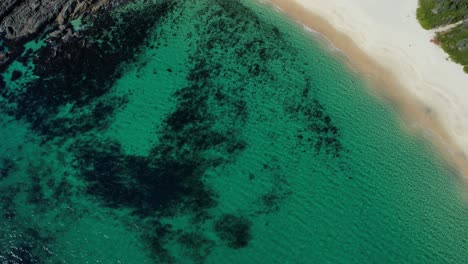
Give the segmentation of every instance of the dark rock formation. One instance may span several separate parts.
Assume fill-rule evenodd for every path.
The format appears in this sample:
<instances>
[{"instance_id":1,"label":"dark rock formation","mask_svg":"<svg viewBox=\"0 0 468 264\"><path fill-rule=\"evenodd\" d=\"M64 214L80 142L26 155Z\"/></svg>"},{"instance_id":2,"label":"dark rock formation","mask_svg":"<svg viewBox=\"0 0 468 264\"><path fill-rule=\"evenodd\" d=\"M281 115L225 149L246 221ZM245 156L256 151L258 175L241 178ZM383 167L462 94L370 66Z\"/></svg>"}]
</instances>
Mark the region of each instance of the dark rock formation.
<instances>
[{"instance_id":1,"label":"dark rock formation","mask_svg":"<svg viewBox=\"0 0 468 264\"><path fill-rule=\"evenodd\" d=\"M30 37L35 34L41 29L47 26L53 26L65 24L70 20L78 17L88 12L95 12L109 4L110 0L96 0L92 1L74 0L5 0L0 5L0 32L2 32L7 40L18 40Z\"/></svg>"},{"instance_id":2,"label":"dark rock formation","mask_svg":"<svg viewBox=\"0 0 468 264\"><path fill-rule=\"evenodd\" d=\"M98 12L98 11L112 8L130 0L33 0L0 0L0 36L5 41L4 45L11 47L12 51L0 53L0 70L21 53L23 43L33 38L45 29L49 32L54 30L56 35L61 33L61 29L65 29L68 22L79 17ZM70 35L70 32L65 32L66 35Z\"/></svg>"},{"instance_id":3,"label":"dark rock formation","mask_svg":"<svg viewBox=\"0 0 468 264\"><path fill-rule=\"evenodd\" d=\"M12 8L17 2L20 2L17 0L4 0L0 2L0 19L4 17Z\"/></svg>"},{"instance_id":4,"label":"dark rock formation","mask_svg":"<svg viewBox=\"0 0 468 264\"><path fill-rule=\"evenodd\" d=\"M30 0L24 2L16 1L17 4L10 13L6 15L1 23L0 30L5 34L5 38L11 40L25 38L37 32L37 31L48 23L52 21L57 17L58 13L69 0Z\"/></svg>"},{"instance_id":5,"label":"dark rock formation","mask_svg":"<svg viewBox=\"0 0 468 264\"><path fill-rule=\"evenodd\" d=\"M9 58L10 57L8 52L0 52L0 65L6 64L8 62Z\"/></svg>"}]
</instances>

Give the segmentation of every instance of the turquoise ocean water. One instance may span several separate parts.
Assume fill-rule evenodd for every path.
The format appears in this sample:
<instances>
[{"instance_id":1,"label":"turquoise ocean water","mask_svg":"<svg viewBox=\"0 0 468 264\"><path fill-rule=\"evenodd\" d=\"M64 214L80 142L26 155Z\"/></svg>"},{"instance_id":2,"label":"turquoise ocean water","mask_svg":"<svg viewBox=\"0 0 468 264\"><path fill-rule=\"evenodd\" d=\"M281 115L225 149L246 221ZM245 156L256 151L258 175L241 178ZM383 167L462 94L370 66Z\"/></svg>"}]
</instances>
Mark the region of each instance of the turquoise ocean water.
<instances>
[{"instance_id":1,"label":"turquoise ocean water","mask_svg":"<svg viewBox=\"0 0 468 264\"><path fill-rule=\"evenodd\" d=\"M362 78L346 66L342 58L330 50L324 42L270 7L251 0L151 1L135 2L96 20L80 20L80 30L86 31L86 41L56 49L51 61L41 60L51 54L46 39L39 39L28 44L23 56L2 73L0 108L0 206L0 263L465 263L468 258L468 206L461 198L458 177L426 141L403 130L398 115L390 103L372 94Z\"/></svg>"}]
</instances>

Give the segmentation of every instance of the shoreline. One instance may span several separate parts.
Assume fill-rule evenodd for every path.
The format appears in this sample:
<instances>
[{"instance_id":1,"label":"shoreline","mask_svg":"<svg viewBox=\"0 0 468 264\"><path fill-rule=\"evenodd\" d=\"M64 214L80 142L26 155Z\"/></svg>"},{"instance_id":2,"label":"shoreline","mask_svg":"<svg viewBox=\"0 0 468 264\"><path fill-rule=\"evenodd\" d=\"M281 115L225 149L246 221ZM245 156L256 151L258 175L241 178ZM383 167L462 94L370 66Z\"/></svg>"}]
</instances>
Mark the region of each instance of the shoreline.
<instances>
[{"instance_id":1,"label":"shoreline","mask_svg":"<svg viewBox=\"0 0 468 264\"><path fill-rule=\"evenodd\" d=\"M316 32L341 53L347 58L342 60L354 70L361 74L369 84L369 88L385 99L389 100L400 114L404 128L410 132L420 134L431 142L442 155L445 161L461 175L463 180L468 180L468 135L465 129L468 123L460 124L459 115L463 116L467 111L460 111L450 120L450 116L456 109L449 113L443 113L443 108L449 109L453 107L445 97L452 96L451 94L443 94L444 90L453 83L448 84L444 87L429 84L434 80L425 80L418 70L418 65L408 60L406 66L400 61L392 61L378 52L369 52L372 48L384 50L388 55L400 59L401 54L384 49L394 43L376 45L367 49L362 46L369 45L360 38L360 32L347 31L339 28L348 21L333 9L329 8L333 5L314 0L268 0L266 4L271 4L288 16L304 26ZM468 85L468 77L460 67L459 72L460 78L456 80L465 78ZM443 49L431 43L429 38L427 44L443 53ZM449 61L448 63L452 64L451 71L457 70L458 66L455 62ZM410 70L412 74L399 75L400 71ZM328 8L330 13L323 14L318 11ZM468 99L468 89L467 85L464 97ZM407 78L414 74L414 80ZM434 93L427 97L426 92ZM427 31L425 35L430 35L431 31ZM342 8L340 12L349 11ZM436 61L434 65L438 65L440 61ZM419 25L418 21L414 18L415 22ZM421 26L420 30L425 31ZM414 17L416 12L414 7ZM343 0L351 2L355 1Z\"/></svg>"}]
</instances>

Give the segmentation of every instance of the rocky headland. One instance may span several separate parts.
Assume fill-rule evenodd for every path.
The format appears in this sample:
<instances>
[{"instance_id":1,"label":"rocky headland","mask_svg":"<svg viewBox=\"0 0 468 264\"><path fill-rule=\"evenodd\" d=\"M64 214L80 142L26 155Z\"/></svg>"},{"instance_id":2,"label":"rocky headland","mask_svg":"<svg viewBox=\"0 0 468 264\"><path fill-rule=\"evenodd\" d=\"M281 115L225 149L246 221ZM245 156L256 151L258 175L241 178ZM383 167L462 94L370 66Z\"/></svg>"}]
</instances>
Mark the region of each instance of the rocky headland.
<instances>
[{"instance_id":1,"label":"rocky headland","mask_svg":"<svg viewBox=\"0 0 468 264\"><path fill-rule=\"evenodd\" d=\"M65 40L74 34L77 34L69 22L78 18L83 18L101 11L109 10L129 0L2 0L0 3L0 41L2 47L0 50L0 69L2 69L18 56L23 51L23 44L40 34L47 33L51 35L55 41Z\"/></svg>"}]
</instances>

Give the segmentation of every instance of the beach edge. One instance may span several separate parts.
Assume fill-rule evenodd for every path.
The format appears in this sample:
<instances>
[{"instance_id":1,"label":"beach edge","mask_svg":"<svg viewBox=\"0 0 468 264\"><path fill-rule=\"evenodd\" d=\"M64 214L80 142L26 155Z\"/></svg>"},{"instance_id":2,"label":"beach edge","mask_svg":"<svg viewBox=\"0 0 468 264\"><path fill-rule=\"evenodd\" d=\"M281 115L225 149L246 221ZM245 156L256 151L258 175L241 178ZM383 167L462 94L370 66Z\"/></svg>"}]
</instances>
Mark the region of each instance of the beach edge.
<instances>
[{"instance_id":1,"label":"beach edge","mask_svg":"<svg viewBox=\"0 0 468 264\"><path fill-rule=\"evenodd\" d=\"M427 106L418 98L389 70L359 47L352 38L352 37L340 31L324 17L311 10L308 9L296 1L292 0L268 0L261 3L271 5L298 23L314 31L346 56L345 62L354 70L363 75L365 80L369 82L369 87L379 96L389 100L397 111L402 122L402 126L411 133L415 133L429 140L442 156L449 166L456 170L463 180L468 180L468 162L464 150L448 132L449 128L443 125L439 117L427 109Z\"/></svg>"}]
</instances>

